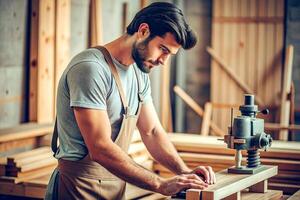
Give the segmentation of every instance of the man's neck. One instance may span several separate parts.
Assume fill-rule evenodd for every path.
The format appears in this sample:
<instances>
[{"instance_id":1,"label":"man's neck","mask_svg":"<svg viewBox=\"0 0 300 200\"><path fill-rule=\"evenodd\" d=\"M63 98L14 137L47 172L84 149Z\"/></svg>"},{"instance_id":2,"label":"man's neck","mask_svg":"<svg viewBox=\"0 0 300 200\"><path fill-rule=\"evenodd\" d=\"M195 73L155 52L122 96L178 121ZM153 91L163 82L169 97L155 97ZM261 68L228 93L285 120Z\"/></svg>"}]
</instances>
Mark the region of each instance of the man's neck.
<instances>
[{"instance_id":1,"label":"man's neck","mask_svg":"<svg viewBox=\"0 0 300 200\"><path fill-rule=\"evenodd\" d=\"M133 44L135 40L135 35L132 36L130 35L125 34L113 41L104 45L110 53L117 61L126 66L128 66L134 63L134 61L131 54Z\"/></svg>"}]
</instances>

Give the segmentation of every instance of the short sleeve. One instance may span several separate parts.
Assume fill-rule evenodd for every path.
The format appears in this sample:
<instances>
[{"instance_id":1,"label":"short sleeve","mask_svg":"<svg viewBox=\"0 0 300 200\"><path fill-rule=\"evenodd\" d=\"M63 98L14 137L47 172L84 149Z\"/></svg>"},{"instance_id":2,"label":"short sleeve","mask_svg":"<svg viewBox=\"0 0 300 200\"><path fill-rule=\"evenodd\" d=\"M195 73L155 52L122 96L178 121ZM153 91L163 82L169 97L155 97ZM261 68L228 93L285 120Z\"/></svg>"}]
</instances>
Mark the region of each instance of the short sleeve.
<instances>
[{"instance_id":1,"label":"short sleeve","mask_svg":"<svg viewBox=\"0 0 300 200\"><path fill-rule=\"evenodd\" d=\"M67 78L67 82L70 94L70 107L79 107L95 109L100 109L105 110L107 109L106 100L109 86L108 81L108 76L106 72L101 64L96 62L82 62L75 65L68 71Z\"/></svg>"},{"instance_id":2,"label":"short sleeve","mask_svg":"<svg viewBox=\"0 0 300 200\"><path fill-rule=\"evenodd\" d=\"M143 85L144 87L142 89L142 93L144 100L143 99L143 104L148 104L146 103L152 102L151 89L151 87L149 75L142 72L141 71L142 75L142 79L144 84Z\"/></svg>"}]
</instances>

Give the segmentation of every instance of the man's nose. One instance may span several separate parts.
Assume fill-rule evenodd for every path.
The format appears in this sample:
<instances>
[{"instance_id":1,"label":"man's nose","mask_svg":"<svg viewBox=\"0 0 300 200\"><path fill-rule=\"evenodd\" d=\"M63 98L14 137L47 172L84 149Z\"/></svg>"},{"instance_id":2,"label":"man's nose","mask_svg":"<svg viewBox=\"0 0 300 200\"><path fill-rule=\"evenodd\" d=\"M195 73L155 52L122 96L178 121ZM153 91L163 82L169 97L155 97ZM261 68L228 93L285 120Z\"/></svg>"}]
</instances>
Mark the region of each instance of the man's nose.
<instances>
[{"instance_id":1,"label":"man's nose","mask_svg":"<svg viewBox=\"0 0 300 200\"><path fill-rule=\"evenodd\" d=\"M169 56L170 55L163 55L159 57L158 61L160 65L165 65L167 60L168 60Z\"/></svg>"}]
</instances>

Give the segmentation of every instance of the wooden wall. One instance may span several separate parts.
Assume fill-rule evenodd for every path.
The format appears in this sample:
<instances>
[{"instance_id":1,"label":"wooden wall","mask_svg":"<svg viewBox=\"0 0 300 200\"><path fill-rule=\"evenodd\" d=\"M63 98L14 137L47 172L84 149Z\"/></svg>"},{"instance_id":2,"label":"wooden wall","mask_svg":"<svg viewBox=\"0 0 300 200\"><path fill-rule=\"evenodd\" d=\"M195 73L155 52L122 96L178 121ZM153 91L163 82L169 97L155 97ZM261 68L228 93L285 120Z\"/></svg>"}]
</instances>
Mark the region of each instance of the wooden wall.
<instances>
[{"instance_id":1,"label":"wooden wall","mask_svg":"<svg viewBox=\"0 0 300 200\"><path fill-rule=\"evenodd\" d=\"M213 0L213 7L212 47L219 56L223 58L232 72L253 91L254 94L262 100L262 106L277 106L280 101L282 62L282 57L284 30L283 22L284 18L284 0ZM218 63L212 60L211 83L211 101L215 103L221 103L242 104L244 91L221 69ZM213 113L213 119L225 132L230 122L230 109L214 110Z\"/></svg>"},{"instance_id":2,"label":"wooden wall","mask_svg":"<svg viewBox=\"0 0 300 200\"><path fill-rule=\"evenodd\" d=\"M27 72L25 66L27 55L24 50L28 48L27 38L28 36L27 29L28 11L28 1L11 0L11 1L0 0L0 6L1 10L0 15L0 67L0 127L7 127L16 125L26 120L26 90L28 78L26 76Z\"/></svg>"}]
</instances>

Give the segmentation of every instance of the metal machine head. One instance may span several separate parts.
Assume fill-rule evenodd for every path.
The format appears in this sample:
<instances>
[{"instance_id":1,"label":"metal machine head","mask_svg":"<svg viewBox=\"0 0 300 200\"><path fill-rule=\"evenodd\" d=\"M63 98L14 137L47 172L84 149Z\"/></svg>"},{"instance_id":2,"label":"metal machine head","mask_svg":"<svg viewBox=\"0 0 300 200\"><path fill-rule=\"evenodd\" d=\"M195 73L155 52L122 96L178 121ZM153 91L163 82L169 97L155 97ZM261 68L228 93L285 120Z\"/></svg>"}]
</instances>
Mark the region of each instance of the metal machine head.
<instances>
[{"instance_id":1,"label":"metal machine head","mask_svg":"<svg viewBox=\"0 0 300 200\"><path fill-rule=\"evenodd\" d=\"M236 173L255 173L260 167L260 159L258 149L265 149L271 146L272 140L271 135L264 133L264 120L256 117L257 113L262 112L263 114L268 112L268 110L258 111L258 106L254 104L254 95L249 94L245 94L244 106L242 104L239 108L241 115L234 118L233 122L229 128L229 134L224 136L224 140L227 144L228 148L235 149L237 150L236 155L236 166L229 169L229 172ZM241 154L241 150L247 150L248 156L247 163L247 167L241 166L241 161L242 157Z\"/></svg>"}]
</instances>

